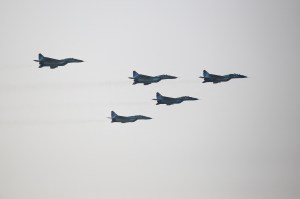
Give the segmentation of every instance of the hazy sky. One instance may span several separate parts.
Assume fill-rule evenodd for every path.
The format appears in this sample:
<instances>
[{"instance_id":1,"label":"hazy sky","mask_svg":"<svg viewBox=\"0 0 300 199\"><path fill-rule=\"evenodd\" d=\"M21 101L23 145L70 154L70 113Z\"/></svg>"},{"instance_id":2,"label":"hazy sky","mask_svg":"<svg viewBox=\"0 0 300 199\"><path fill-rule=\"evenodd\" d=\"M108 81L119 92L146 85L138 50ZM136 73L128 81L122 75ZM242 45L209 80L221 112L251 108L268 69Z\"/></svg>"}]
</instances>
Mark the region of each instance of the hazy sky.
<instances>
[{"instance_id":1,"label":"hazy sky","mask_svg":"<svg viewBox=\"0 0 300 199\"><path fill-rule=\"evenodd\" d=\"M42 1L32 0L24 1L0 0L0 22L1 26L0 49L0 199L121 199L197 199L201 198L212 199L298 199L300 195L300 157L299 136L300 100L299 90L300 60L300 2L295 0L275 1L254 0L250 1L234 0L179 1L161 0L144 1L132 0L89 1L63 0ZM39 53L55 58L73 57L84 60L84 63L72 64L52 70L38 67L36 60ZM133 70L150 75L168 74L180 77L175 80L168 80L147 86L135 85L128 78ZM239 73L251 77L247 79L239 79L220 84L203 84L199 77L204 69L216 74ZM173 106L156 106L153 100L156 92L173 97L188 95L202 99ZM111 109L122 115L144 114L155 119L127 124L113 123L108 119Z\"/></svg>"}]
</instances>

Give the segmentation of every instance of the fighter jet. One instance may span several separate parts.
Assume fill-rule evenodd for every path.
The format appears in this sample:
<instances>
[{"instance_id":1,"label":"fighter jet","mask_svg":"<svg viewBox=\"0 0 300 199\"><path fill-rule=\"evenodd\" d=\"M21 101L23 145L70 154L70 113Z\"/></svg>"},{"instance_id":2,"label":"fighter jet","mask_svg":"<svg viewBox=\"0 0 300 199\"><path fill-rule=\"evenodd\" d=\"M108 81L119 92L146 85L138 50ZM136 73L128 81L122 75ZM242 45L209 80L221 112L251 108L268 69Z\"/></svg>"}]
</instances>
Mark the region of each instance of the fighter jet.
<instances>
[{"instance_id":1,"label":"fighter jet","mask_svg":"<svg viewBox=\"0 0 300 199\"><path fill-rule=\"evenodd\" d=\"M203 83L209 82L218 83L222 82L226 82L234 78L246 78L248 77L243 75L237 74L229 74L222 76L208 73L206 70L203 70L203 77L201 75L200 78L205 78L204 79Z\"/></svg>"},{"instance_id":2,"label":"fighter jet","mask_svg":"<svg viewBox=\"0 0 300 199\"><path fill-rule=\"evenodd\" d=\"M111 117L108 118L111 119L112 124L114 122L126 123L130 122L134 122L138 120L144 120L153 119L150 117L145 116L141 115L127 116L122 116L118 115L113 111L111 111Z\"/></svg>"},{"instance_id":3,"label":"fighter jet","mask_svg":"<svg viewBox=\"0 0 300 199\"><path fill-rule=\"evenodd\" d=\"M58 67L59 66L64 66L69 63L74 63L83 62L82 60L71 58L62 59L60 60L47 57L44 57L40 52L39 56L39 60L33 60L40 63L39 68L46 67L51 67L49 68L54 69Z\"/></svg>"},{"instance_id":4,"label":"fighter jet","mask_svg":"<svg viewBox=\"0 0 300 199\"><path fill-rule=\"evenodd\" d=\"M133 85L140 83L145 84L143 85L148 85L152 83L156 83L164 79L175 79L178 77L167 75L150 76L149 76L137 73L136 71L133 71L133 77L129 77L129 79L133 79L134 80Z\"/></svg>"},{"instance_id":5,"label":"fighter jet","mask_svg":"<svg viewBox=\"0 0 300 199\"><path fill-rule=\"evenodd\" d=\"M156 99L152 99L157 101L156 105L163 104L170 105L183 103L181 102L185 101L191 101L198 100L197 98L186 96L174 98L168 97L161 95L158 91L156 94Z\"/></svg>"}]
</instances>

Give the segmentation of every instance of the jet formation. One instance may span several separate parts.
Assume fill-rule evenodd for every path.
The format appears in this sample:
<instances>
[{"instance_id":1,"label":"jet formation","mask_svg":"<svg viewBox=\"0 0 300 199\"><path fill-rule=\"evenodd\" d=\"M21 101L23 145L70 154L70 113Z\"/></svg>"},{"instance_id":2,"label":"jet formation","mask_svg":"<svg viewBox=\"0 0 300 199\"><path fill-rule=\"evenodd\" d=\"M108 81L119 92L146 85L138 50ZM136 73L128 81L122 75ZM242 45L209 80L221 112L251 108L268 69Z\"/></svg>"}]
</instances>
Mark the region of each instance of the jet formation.
<instances>
[{"instance_id":1,"label":"jet formation","mask_svg":"<svg viewBox=\"0 0 300 199\"><path fill-rule=\"evenodd\" d=\"M33 60L39 63L39 68L46 67L50 67L52 70L60 66L64 66L69 63L79 63L84 61L72 58L60 59L55 59L43 56L41 53L38 56L38 60ZM170 79L176 79L176 76L167 75L163 75L151 76L140 74L133 70L133 76L128 78L133 80L133 85L137 84L141 84L148 85L154 83L160 82L161 80ZM203 76L199 77L204 79L203 83L210 82L214 83L226 82L232 79L237 78L247 78L247 76L237 74L217 75L208 73L206 70L203 70ZM163 96L157 91L155 101L157 102L156 105L164 104L169 106L170 105L179 104L185 101L195 101L199 99L189 96L175 97L171 97ZM117 114L113 111L111 111L111 116L110 118L112 123L116 122L125 123L134 122L138 120L148 120L153 118L142 115L122 116Z\"/></svg>"},{"instance_id":2,"label":"jet formation","mask_svg":"<svg viewBox=\"0 0 300 199\"><path fill-rule=\"evenodd\" d=\"M60 59L55 59L43 56L40 52L39 56L39 60L33 60L40 63L39 68L46 67L51 67L49 68L54 69L58 67L59 66L64 66L69 63L77 63L84 62L81 60L72 58Z\"/></svg>"},{"instance_id":3,"label":"jet formation","mask_svg":"<svg viewBox=\"0 0 300 199\"><path fill-rule=\"evenodd\" d=\"M237 74L229 74L221 76L222 75L217 75L208 73L206 70L203 70L203 76L201 76L199 77L204 79L203 83L209 82L218 83L222 82L226 82L232 79L237 78L246 78L248 77L243 75Z\"/></svg>"},{"instance_id":4,"label":"jet formation","mask_svg":"<svg viewBox=\"0 0 300 199\"><path fill-rule=\"evenodd\" d=\"M134 122L138 120L148 120L153 118L141 115L125 116L121 116L117 114L113 111L111 111L111 116L110 118L112 123L116 122L125 123Z\"/></svg>"},{"instance_id":5,"label":"jet formation","mask_svg":"<svg viewBox=\"0 0 300 199\"><path fill-rule=\"evenodd\" d=\"M152 83L156 83L162 80L167 79L175 79L178 77L167 75L150 76L146 75L140 74L135 71L133 71L133 77L129 77L129 79L133 79L134 80L133 85L140 83L146 85L148 85Z\"/></svg>"},{"instance_id":6,"label":"jet formation","mask_svg":"<svg viewBox=\"0 0 300 199\"><path fill-rule=\"evenodd\" d=\"M176 97L177 98L168 97L161 95L158 91L156 94L156 99L152 99L157 101L156 105L163 104L170 105L183 103L181 102L185 101L194 101L199 99L192 97L188 96Z\"/></svg>"}]
</instances>

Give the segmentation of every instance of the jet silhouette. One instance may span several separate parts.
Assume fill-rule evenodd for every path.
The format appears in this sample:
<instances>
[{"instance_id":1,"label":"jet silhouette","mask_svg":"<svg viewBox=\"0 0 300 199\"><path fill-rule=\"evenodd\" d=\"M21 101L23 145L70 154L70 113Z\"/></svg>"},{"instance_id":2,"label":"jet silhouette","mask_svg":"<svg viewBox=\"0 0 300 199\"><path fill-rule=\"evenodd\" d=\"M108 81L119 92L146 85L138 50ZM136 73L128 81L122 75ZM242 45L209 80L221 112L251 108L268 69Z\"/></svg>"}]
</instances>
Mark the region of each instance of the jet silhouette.
<instances>
[{"instance_id":1,"label":"jet silhouette","mask_svg":"<svg viewBox=\"0 0 300 199\"><path fill-rule=\"evenodd\" d=\"M126 123L130 122L134 122L138 120L146 120L151 119L153 118L141 115L127 116L122 116L118 115L113 111L111 111L111 116L110 118L112 123L115 122Z\"/></svg>"},{"instance_id":2,"label":"jet silhouette","mask_svg":"<svg viewBox=\"0 0 300 199\"><path fill-rule=\"evenodd\" d=\"M64 66L69 63L74 63L83 62L82 60L71 58L62 59L60 60L47 57L44 57L41 53L39 55L39 59L37 60L33 60L40 63L39 68L46 67L50 67L52 69L57 68L59 66Z\"/></svg>"},{"instance_id":3,"label":"jet silhouette","mask_svg":"<svg viewBox=\"0 0 300 199\"><path fill-rule=\"evenodd\" d=\"M201 75L200 78L205 78L204 79L203 83L209 82L218 83L222 82L226 82L234 78L246 78L248 77L243 75L237 74L230 74L224 75L222 76L208 73L206 70L203 70L203 77Z\"/></svg>"},{"instance_id":4,"label":"jet silhouette","mask_svg":"<svg viewBox=\"0 0 300 199\"><path fill-rule=\"evenodd\" d=\"M178 97L176 98L168 97L161 95L158 91L156 94L156 99L152 99L157 101L156 105L163 104L170 105L183 103L181 102L185 101L191 101L198 100L197 98L186 96Z\"/></svg>"},{"instance_id":5,"label":"jet silhouette","mask_svg":"<svg viewBox=\"0 0 300 199\"><path fill-rule=\"evenodd\" d=\"M137 73L136 71L133 71L133 77L129 77L129 79L133 79L134 80L133 85L136 84L141 83L145 85L148 85L152 83L156 83L164 79L175 79L178 77L167 75L150 76L149 76Z\"/></svg>"}]
</instances>

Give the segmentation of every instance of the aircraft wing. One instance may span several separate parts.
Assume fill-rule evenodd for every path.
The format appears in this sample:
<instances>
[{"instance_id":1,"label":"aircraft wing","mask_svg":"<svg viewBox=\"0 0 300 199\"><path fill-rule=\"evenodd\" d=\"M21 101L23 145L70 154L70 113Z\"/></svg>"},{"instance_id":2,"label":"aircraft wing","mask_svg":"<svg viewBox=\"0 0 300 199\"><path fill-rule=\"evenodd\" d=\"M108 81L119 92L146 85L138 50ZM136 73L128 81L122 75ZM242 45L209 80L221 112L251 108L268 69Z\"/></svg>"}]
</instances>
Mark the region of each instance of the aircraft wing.
<instances>
[{"instance_id":1,"label":"aircraft wing","mask_svg":"<svg viewBox=\"0 0 300 199\"><path fill-rule=\"evenodd\" d=\"M58 67L59 66L50 66L51 69L54 69Z\"/></svg>"}]
</instances>

